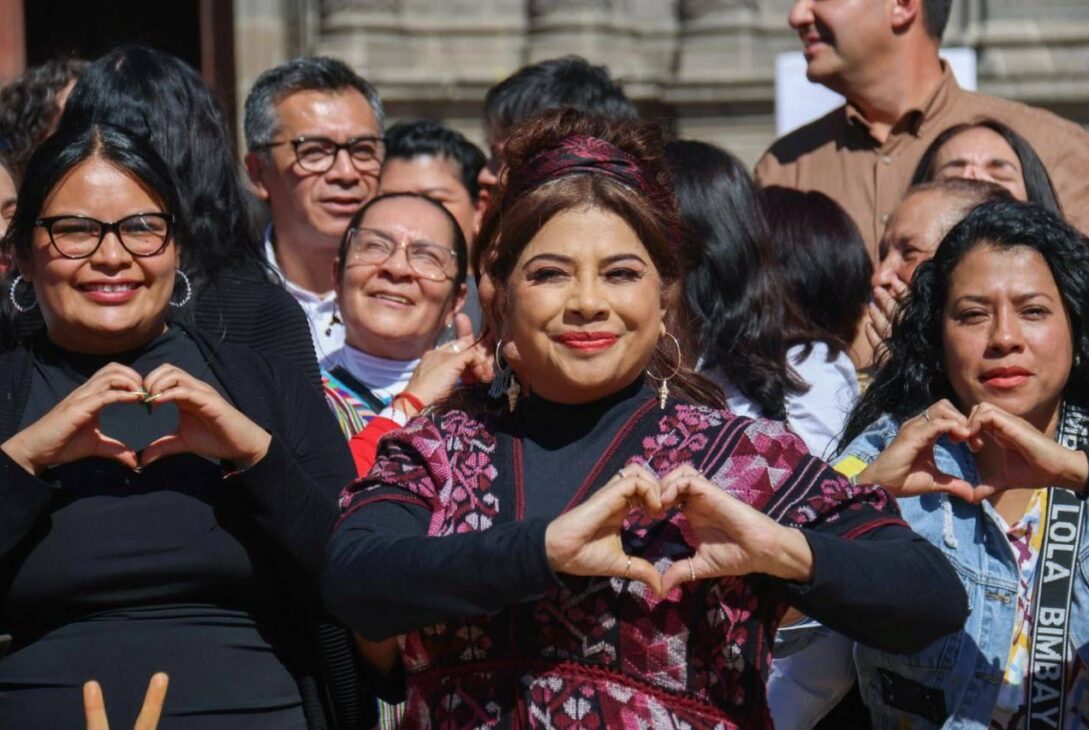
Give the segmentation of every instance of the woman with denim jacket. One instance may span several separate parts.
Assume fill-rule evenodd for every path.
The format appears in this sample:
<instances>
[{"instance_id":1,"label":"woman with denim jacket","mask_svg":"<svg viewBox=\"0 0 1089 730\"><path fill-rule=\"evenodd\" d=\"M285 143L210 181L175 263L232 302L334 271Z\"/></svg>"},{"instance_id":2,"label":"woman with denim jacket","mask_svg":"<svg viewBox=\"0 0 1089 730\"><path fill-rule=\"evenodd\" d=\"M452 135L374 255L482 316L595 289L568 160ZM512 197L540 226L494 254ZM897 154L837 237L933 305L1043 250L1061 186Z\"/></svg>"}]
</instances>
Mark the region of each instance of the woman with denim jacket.
<instances>
[{"instance_id":1,"label":"woman with denim jacket","mask_svg":"<svg viewBox=\"0 0 1089 730\"><path fill-rule=\"evenodd\" d=\"M1086 407L1089 403L1089 241L1055 216L1027 203L997 202L980 205L949 233L931 261L922 265L913 280L910 300L893 328L888 356L849 421L837 468L856 481L879 483L895 493L907 523L945 553L967 588L971 612L964 629L915 654L900 656L856 646L855 652L861 692L877 728L1084 728L1089 710L1089 540L1077 540L1086 529L1082 503L1089 475ZM783 673L796 676L822 652L825 662L839 638L831 635L788 660ZM1048 597L1056 586L1064 588L1059 600Z\"/></svg>"}]
</instances>

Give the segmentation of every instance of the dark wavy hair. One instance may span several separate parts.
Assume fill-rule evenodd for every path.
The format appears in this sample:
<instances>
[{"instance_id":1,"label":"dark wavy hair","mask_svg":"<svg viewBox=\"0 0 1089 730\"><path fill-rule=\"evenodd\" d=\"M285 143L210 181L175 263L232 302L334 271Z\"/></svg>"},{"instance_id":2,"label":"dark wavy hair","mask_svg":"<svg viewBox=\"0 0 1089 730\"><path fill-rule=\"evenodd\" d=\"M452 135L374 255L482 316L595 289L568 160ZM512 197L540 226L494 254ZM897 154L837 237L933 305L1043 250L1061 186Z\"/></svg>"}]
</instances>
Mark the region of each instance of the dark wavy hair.
<instances>
[{"instance_id":1,"label":"dark wavy hair","mask_svg":"<svg viewBox=\"0 0 1089 730\"><path fill-rule=\"evenodd\" d=\"M682 249L688 270L684 280L684 299L695 326L695 346L704 361L704 369L717 369L768 417L783 420L786 416L785 398L788 392L804 392L807 386L794 375L786 360L787 344L783 336L787 321L787 306L776 271L766 222L756 188L743 164L727 151L707 143L695 141L671 141L664 150L672 175L682 226Z\"/></svg>"},{"instance_id":2,"label":"dark wavy hair","mask_svg":"<svg viewBox=\"0 0 1089 730\"><path fill-rule=\"evenodd\" d=\"M24 73L0 89L0 137L4 138L10 147L11 161L17 173L21 173L33 152L58 122L60 110L57 103L59 94L69 83L78 78L87 66L87 62L79 59L54 59L28 69Z\"/></svg>"},{"instance_id":3,"label":"dark wavy hair","mask_svg":"<svg viewBox=\"0 0 1089 730\"><path fill-rule=\"evenodd\" d=\"M130 176L159 200L165 212L173 214L172 239L183 253L193 236L185 221L177 216L181 201L170 169L145 140L127 129L105 124L92 123L84 125L64 125L38 147L28 162L19 191L15 214L6 234L0 243L0 251L12 257L16 264L30 257L35 224L48 197L71 170L84 161L94 158L105 160ZM18 313L7 306L9 281L4 284L4 345L10 345L18 330L14 322Z\"/></svg>"},{"instance_id":4,"label":"dark wavy hair","mask_svg":"<svg viewBox=\"0 0 1089 730\"><path fill-rule=\"evenodd\" d=\"M173 171L181 202L174 214L192 230L192 238L183 251L183 268L193 277L197 290L226 270L247 270L264 275L267 266L257 229L256 203L243 186L240 167L227 129L224 112L198 73L181 59L144 46L128 45L115 49L90 64L74 87L61 120L61 126L100 122L128 128L148 142Z\"/></svg>"},{"instance_id":5,"label":"dark wavy hair","mask_svg":"<svg viewBox=\"0 0 1089 730\"><path fill-rule=\"evenodd\" d=\"M900 421L912 417L942 397L957 402L945 373L942 328L944 310L952 274L968 253L984 245L1004 250L1024 246L1041 254L1056 282L1070 324L1075 361L1064 391L1064 399L1083 407L1089 405L1089 240L1058 216L1033 204L1003 201L985 203L975 208L945 236L932 259L921 264L912 279L910 297L894 321L888 345L888 356L875 374L871 385L849 416L841 446L845 446L885 413Z\"/></svg>"},{"instance_id":6,"label":"dark wavy hair","mask_svg":"<svg viewBox=\"0 0 1089 730\"><path fill-rule=\"evenodd\" d=\"M787 346L808 345L815 341L823 341L828 347L831 358L850 348L871 294L872 263L857 225L841 206L823 193L772 186L762 190L775 260L781 279L795 306L788 308Z\"/></svg>"},{"instance_id":7,"label":"dark wavy hair","mask_svg":"<svg viewBox=\"0 0 1089 730\"><path fill-rule=\"evenodd\" d=\"M466 281L468 266L468 245L463 231L457 220L441 203L426 195L409 192L397 192L378 195L371 199L356 212L348 224L339 244L336 273L337 279L342 280L349 242L349 233L358 227L369 210L380 202L395 199L407 199L420 200L440 211L451 227L451 240L456 256L457 272L453 281L455 294Z\"/></svg>"},{"instance_id":8,"label":"dark wavy hair","mask_svg":"<svg viewBox=\"0 0 1089 730\"><path fill-rule=\"evenodd\" d=\"M1013 150L1020 163L1028 200L1061 217L1062 210L1046 167L1029 142L1007 125L991 118L973 122L954 125L940 133L927 148L917 166L911 182L911 186L932 182L937 172L934 168L934 159L941 147L953 138L964 132L979 128L989 129L1003 138Z\"/></svg>"},{"instance_id":9,"label":"dark wavy hair","mask_svg":"<svg viewBox=\"0 0 1089 730\"><path fill-rule=\"evenodd\" d=\"M547 222L564 211L594 207L614 213L628 223L644 245L663 282L667 310L666 325L681 343L691 340L678 289L683 280L683 262L673 235L680 225L673 207L658 205L633 188L602 174L573 174L556 177L519 195L512 195L508 181L518 179L521 169L542 151L561 147L565 139L575 135L593 137L609 143L635 158L646 176L668 191L672 188L669 171L663 160L664 138L659 126L636 120L614 120L569 109L548 111L513 128L504 150L508 167L487 210L478 239L478 252L487 252L479 258L498 291L491 308L491 323L503 321L502 301L506 282L523 250ZM661 338L648 367L649 372L668 373L679 368L669 385L684 399L721 408L724 404L720 389L691 369L692 362L682 357L680 364L670 338Z\"/></svg>"}]
</instances>

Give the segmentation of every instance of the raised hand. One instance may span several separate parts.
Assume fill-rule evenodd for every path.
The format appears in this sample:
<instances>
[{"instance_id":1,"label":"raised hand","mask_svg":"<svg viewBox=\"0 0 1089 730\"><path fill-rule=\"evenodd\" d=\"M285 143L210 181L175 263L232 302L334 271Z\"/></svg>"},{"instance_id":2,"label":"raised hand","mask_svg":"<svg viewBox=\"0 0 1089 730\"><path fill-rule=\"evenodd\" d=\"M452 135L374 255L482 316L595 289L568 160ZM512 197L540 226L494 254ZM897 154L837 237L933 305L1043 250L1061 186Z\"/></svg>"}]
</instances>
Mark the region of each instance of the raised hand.
<instances>
[{"instance_id":1,"label":"raised hand","mask_svg":"<svg viewBox=\"0 0 1089 730\"><path fill-rule=\"evenodd\" d=\"M141 455L141 464L146 466L167 455L182 453L192 453L213 459L227 460L241 467L251 466L262 459L267 452L272 436L229 403L212 387L175 366L167 364L154 369L144 380L144 387L148 394L147 400L158 405L169 402L175 403L179 411L178 432L157 439L145 448Z\"/></svg>"},{"instance_id":2,"label":"raised hand","mask_svg":"<svg viewBox=\"0 0 1089 730\"><path fill-rule=\"evenodd\" d=\"M676 562L663 574L660 594L664 595L683 583L712 578L762 573L790 580L806 581L811 579L813 566L812 552L800 530L784 526L710 482L691 466L685 465L674 470L660 481L663 508L676 507L682 511L690 526L696 542L694 556Z\"/></svg>"},{"instance_id":3,"label":"raised hand","mask_svg":"<svg viewBox=\"0 0 1089 730\"><path fill-rule=\"evenodd\" d=\"M170 678L164 673L158 672L151 677L141 711L134 725L134 730L156 730L162 711ZM97 681L92 680L84 684L83 696L86 730L110 730L101 687Z\"/></svg>"},{"instance_id":4,"label":"raised hand","mask_svg":"<svg viewBox=\"0 0 1089 730\"><path fill-rule=\"evenodd\" d=\"M910 291L908 286L894 274L884 278L887 285L878 286L873 288L873 301L868 305L864 323L864 331L868 342L875 353L880 352L891 333L892 322L898 309Z\"/></svg>"},{"instance_id":5,"label":"raised hand","mask_svg":"<svg viewBox=\"0 0 1089 730\"><path fill-rule=\"evenodd\" d=\"M642 558L626 555L621 540L621 526L632 509L640 508L649 516L658 515L662 510L657 476L640 466L628 465L585 502L553 520L546 530L546 551L550 565L555 572L579 576L603 576L629 578L641 581L660 594L660 575L652 564Z\"/></svg>"},{"instance_id":6,"label":"raised hand","mask_svg":"<svg viewBox=\"0 0 1089 730\"><path fill-rule=\"evenodd\" d=\"M134 370L120 364L112 363L103 367L42 417L0 445L1 449L28 472L37 475L50 466L62 464L89 457L102 457L116 460L130 468L138 467L137 455L122 442L104 435L99 428L99 414L104 407L113 403L141 400L143 387L141 375Z\"/></svg>"},{"instance_id":7,"label":"raised hand","mask_svg":"<svg viewBox=\"0 0 1089 730\"><path fill-rule=\"evenodd\" d=\"M490 377L490 354L484 345L476 341L472 331L471 321L466 315L458 314L455 318L457 339L424 354L404 389L418 398L426 407L448 396L460 381L473 382Z\"/></svg>"},{"instance_id":8,"label":"raised hand","mask_svg":"<svg viewBox=\"0 0 1089 730\"><path fill-rule=\"evenodd\" d=\"M904 422L894 440L886 448L858 477L859 483L872 483L883 487L898 497L909 497L935 492L947 492L970 502L977 500L975 488L965 480L940 472L934 460L933 447L941 436L948 435L954 440L966 441L971 435L968 419L947 400L943 399L925 409L923 413Z\"/></svg>"},{"instance_id":9,"label":"raised hand","mask_svg":"<svg viewBox=\"0 0 1089 730\"><path fill-rule=\"evenodd\" d=\"M1011 414L992 404L984 402L974 406L967 419L970 432L969 445L974 451L980 451L988 440L1000 448L994 452L998 456L997 465L993 462L984 482L976 490L977 498L985 498L999 491L1012 488L1039 488L1049 486L1064 487L1079 492L1084 489L1089 470L1085 453L1066 448L1038 430L1026 420Z\"/></svg>"}]
</instances>

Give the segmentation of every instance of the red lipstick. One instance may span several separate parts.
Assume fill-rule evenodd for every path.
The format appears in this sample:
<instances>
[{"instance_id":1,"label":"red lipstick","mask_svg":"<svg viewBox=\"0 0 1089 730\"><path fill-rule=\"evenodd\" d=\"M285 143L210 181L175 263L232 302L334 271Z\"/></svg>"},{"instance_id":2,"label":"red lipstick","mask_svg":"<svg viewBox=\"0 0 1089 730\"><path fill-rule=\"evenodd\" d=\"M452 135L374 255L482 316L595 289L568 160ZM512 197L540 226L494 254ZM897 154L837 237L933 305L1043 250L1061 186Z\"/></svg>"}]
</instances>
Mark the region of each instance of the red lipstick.
<instances>
[{"instance_id":1,"label":"red lipstick","mask_svg":"<svg viewBox=\"0 0 1089 730\"><path fill-rule=\"evenodd\" d=\"M569 348L582 351L597 351L606 349L616 343L618 335L607 332L596 332L575 331L554 335L552 339Z\"/></svg>"},{"instance_id":2,"label":"red lipstick","mask_svg":"<svg viewBox=\"0 0 1089 730\"><path fill-rule=\"evenodd\" d=\"M1032 373L1024 368L1018 367L1003 367L1001 368L995 368L984 372L980 377L983 384L989 387L1001 389L1009 389L1014 388L1024 383Z\"/></svg>"}]
</instances>

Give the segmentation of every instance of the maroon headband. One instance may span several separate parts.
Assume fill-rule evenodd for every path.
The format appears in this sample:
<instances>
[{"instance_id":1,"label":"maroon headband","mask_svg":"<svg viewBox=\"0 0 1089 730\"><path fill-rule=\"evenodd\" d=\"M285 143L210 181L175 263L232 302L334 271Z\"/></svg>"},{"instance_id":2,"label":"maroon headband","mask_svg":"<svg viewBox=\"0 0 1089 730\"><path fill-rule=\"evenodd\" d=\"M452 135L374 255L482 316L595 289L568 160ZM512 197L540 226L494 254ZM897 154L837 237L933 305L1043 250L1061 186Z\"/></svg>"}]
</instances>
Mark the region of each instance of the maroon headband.
<instances>
[{"instance_id":1,"label":"maroon headband","mask_svg":"<svg viewBox=\"0 0 1089 730\"><path fill-rule=\"evenodd\" d=\"M509 200L513 201L527 192L552 179L573 174L603 174L647 197L659 208L670 213L674 211L673 198L643 168L635 157L605 140L585 135L572 135L562 139L557 146L543 150L517 170L517 177L508 177Z\"/></svg>"}]
</instances>

